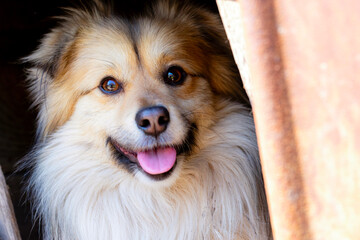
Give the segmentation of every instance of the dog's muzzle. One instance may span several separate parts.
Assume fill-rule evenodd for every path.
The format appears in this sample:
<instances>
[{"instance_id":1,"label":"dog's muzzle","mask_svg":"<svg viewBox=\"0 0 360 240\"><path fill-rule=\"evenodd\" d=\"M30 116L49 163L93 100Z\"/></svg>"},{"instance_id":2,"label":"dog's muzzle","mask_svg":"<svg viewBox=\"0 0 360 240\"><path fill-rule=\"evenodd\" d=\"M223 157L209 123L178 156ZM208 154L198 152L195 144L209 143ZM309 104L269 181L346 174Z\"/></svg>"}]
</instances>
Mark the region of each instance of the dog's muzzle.
<instances>
[{"instance_id":1,"label":"dog's muzzle","mask_svg":"<svg viewBox=\"0 0 360 240\"><path fill-rule=\"evenodd\" d=\"M132 173L135 170L140 170L150 177L156 180L162 180L169 176L176 165L178 155L190 152L191 148L195 141L195 132L197 128L195 124L190 124L186 137L181 144L175 145L171 143L146 149L134 150L128 147L122 145L113 138L109 137L108 142L112 147L119 163ZM135 121L139 129L143 131L146 135L154 137L155 142L161 133L165 132L170 121L170 115L167 109L162 106L151 106L139 110L135 117Z\"/></svg>"}]
</instances>

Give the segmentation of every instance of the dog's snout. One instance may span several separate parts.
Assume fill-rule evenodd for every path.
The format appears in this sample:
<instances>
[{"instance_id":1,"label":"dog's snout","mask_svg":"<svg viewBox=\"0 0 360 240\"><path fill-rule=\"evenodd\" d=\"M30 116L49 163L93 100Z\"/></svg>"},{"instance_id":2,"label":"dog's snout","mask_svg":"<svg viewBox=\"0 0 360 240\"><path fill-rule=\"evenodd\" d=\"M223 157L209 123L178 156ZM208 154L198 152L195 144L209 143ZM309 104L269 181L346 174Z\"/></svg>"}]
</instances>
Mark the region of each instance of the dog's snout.
<instances>
[{"instance_id":1,"label":"dog's snout","mask_svg":"<svg viewBox=\"0 0 360 240\"><path fill-rule=\"evenodd\" d=\"M144 131L145 134L150 135L156 137L166 130L167 126L170 121L170 116L168 111L165 107L161 106L152 106L154 107L149 107L141 109L136 115L135 120L139 128Z\"/></svg>"}]
</instances>

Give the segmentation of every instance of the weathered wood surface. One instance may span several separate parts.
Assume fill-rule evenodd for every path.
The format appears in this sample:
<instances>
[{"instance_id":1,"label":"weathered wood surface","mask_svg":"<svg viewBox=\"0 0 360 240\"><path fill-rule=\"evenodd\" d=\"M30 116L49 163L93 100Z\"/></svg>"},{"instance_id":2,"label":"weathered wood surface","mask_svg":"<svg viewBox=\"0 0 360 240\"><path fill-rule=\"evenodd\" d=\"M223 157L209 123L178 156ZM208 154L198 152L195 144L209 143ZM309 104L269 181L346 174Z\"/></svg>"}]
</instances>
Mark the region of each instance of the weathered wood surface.
<instances>
[{"instance_id":1,"label":"weathered wood surface","mask_svg":"<svg viewBox=\"0 0 360 240\"><path fill-rule=\"evenodd\" d=\"M218 6L219 12L222 18L223 23L227 33L227 36L231 44L231 45L235 60L240 71L243 83L250 100L251 102L252 96L252 89L251 78L246 59L245 54L245 41L243 29L241 26L243 25L243 18L240 17L239 12L239 3L235 1L218 1Z\"/></svg>"},{"instance_id":2,"label":"weathered wood surface","mask_svg":"<svg viewBox=\"0 0 360 240\"><path fill-rule=\"evenodd\" d=\"M0 239L3 240L19 240L21 239L19 230L17 222L15 216L13 207L7 185L2 171L0 166Z\"/></svg>"},{"instance_id":3,"label":"weathered wood surface","mask_svg":"<svg viewBox=\"0 0 360 240\"><path fill-rule=\"evenodd\" d=\"M291 1L285 0L217 0L221 15L234 51L235 59L243 59L249 71L245 86L249 90L252 101L269 204L274 235L275 239L337 239L359 239L360 231L360 95L360 0L318 0Z\"/></svg>"}]
</instances>

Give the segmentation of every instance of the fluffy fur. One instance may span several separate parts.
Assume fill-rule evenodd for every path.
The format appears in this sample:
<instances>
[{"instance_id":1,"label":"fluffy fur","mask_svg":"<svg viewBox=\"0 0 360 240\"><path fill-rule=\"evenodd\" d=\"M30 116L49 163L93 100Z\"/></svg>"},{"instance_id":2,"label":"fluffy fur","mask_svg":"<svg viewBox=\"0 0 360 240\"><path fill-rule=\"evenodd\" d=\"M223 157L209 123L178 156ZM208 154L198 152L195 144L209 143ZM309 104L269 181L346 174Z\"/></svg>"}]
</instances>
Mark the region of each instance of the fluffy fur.
<instances>
[{"instance_id":1,"label":"fluffy fur","mask_svg":"<svg viewBox=\"0 0 360 240\"><path fill-rule=\"evenodd\" d=\"M36 216L42 222L44 239L263 239L271 237L253 119L244 97L241 83L218 16L200 8L179 5L171 1L160 1L140 16L129 20L114 15L109 7L96 2L92 8L68 9L68 15L61 17L61 24L44 37L39 48L25 60L33 64L29 71L30 90L35 106L39 108L38 121L38 142L22 166L31 170L28 187ZM165 145L171 146L184 145L189 150L177 156L177 164L168 177L158 180L143 172L141 168L122 164L109 142L110 137L133 151L143 150ZM135 115L141 108L154 105L164 105L169 111L171 119L166 131L156 138L144 134L135 124ZM179 86L170 86L163 82L163 73L170 66L180 66L187 74L184 83ZM100 80L107 76L112 76L120 82L123 89L119 93L112 95L104 94L99 88Z\"/></svg>"}]
</instances>

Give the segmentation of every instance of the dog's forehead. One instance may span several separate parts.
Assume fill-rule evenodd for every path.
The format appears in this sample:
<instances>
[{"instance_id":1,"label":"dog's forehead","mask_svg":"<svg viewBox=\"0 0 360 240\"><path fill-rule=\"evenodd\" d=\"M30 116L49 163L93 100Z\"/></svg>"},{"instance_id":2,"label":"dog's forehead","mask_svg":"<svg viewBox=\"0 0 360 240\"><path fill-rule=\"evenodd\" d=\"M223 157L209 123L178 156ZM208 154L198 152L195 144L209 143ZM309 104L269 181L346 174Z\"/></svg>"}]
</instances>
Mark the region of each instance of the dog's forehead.
<instances>
[{"instance_id":1,"label":"dog's forehead","mask_svg":"<svg viewBox=\"0 0 360 240\"><path fill-rule=\"evenodd\" d=\"M144 21L139 23L139 28L134 38L138 56L144 68L151 69L155 66L164 67L171 65L196 65L195 55L199 52L195 45L196 43L190 38L187 30L184 26L180 27L176 24L167 22L158 21Z\"/></svg>"},{"instance_id":2,"label":"dog's forehead","mask_svg":"<svg viewBox=\"0 0 360 240\"><path fill-rule=\"evenodd\" d=\"M90 29L86 29L77 44L77 57L79 64L87 64L82 68L90 71L94 79L100 79L104 77L103 75L110 75L118 78L124 82L129 82L146 76L147 79L159 78L166 69L172 65L179 65L184 68L200 71L203 63L201 52L194 44L188 44L189 40L183 28L179 29L169 24L164 24L154 21L150 23L148 22L138 22L135 24L122 24L105 26L103 25L95 26ZM80 65L77 69L81 69ZM93 75L98 73L98 76Z\"/></svg>"},{"instance_id":3,"label":"dog's forehead","mask_svg":"<svg viewBox=\"0 0 360 240\"><path fill-rule=\"evenodd\" d=\"M87 62L87 68L92 67L99 70L112 69L118 71L118 74L125 75L131 74L128 71L136 66L137 62L136 50L134 49L134 45L130 35L125 27L123 30L101 27L95 26L94 28L90 29L83 33L84 37L77 43L78 49L78 62Z\"/></svg>"},{"instance_id":4,"label":"dog's forehead","mask_svg":"<svg viewBox=\"0 0 360 240\"><path fill-rule=\"evenodd\" d=\"M174 55L176 48L176 44L171 42L165 30L159 31L159 29L148 27L141 28L137 34L134 33L130 26L119 28L100 27L96 26L93 28L85 31L82 38L77 42L77 56L78 62L87 62L87 68L92 67L93 70L107 69L111 69L123 78L132 78L135 72L145 68L151 72L159 70L164 63L169 61L170 56Z\"/></svg>"}]
</instances>

